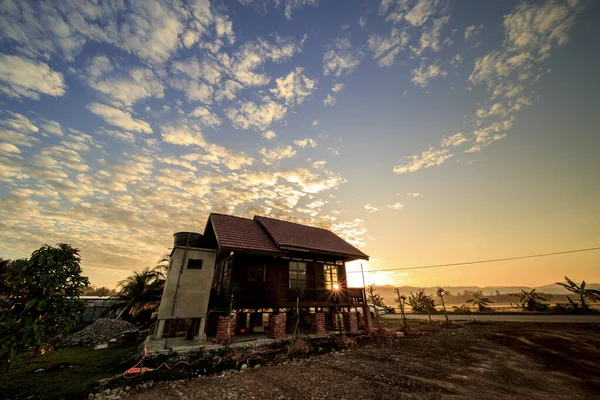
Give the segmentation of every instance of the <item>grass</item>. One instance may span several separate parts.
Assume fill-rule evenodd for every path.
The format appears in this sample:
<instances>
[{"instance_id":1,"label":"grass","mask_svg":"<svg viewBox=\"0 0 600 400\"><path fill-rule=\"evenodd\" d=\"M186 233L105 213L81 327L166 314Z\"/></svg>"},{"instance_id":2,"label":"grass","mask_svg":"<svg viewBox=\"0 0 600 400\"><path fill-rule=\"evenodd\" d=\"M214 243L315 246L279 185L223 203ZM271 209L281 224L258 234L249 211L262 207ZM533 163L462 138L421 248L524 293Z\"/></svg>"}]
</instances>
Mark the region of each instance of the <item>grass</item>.
<instances>
[{"instance_id":1,"label":"grass","mask_svg":"<svg viewBox=\"0 0 600 400\"><path fill-rule=\"evenodd\" d=\"M2 390L0 397L8 399L43 399L47 400L62 399L82 399L87 397L99 380L119 374L129 367L131 362L123 362L136 346L129 346L100 350L95 350L88 348L75 348L61 349L35 358L31 364L28 363L30 355L23 355L11 369L1 384ZM34 370L63 362L67 362L78 366L54 372L33 373Z\"/></svg>"}]
</instances>

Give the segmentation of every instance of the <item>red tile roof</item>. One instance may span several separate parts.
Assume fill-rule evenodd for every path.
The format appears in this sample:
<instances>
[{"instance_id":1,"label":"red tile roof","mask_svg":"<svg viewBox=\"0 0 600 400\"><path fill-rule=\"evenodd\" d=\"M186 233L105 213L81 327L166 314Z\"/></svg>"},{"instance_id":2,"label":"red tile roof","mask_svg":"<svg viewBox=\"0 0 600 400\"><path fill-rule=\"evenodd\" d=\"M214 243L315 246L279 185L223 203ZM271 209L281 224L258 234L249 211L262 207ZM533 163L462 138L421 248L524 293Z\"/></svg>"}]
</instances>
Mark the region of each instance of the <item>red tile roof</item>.
<instances>
[{"instance_id":1,"label":"red tile roof","mask_svg":"<svg viewBox=\"0 0 600 400\"><path fill-rule=\"evenodd\" d=\"M355 257L363 259L368 259L367 255L350 244L329 230L295 223L261 216L255 216L254 220L258 222L266 231L280 249L285 249L320 252L337 254Z\"/></svg>"},{"instance_id":2,"label":"red tile roof","mask_svg":"<svg viewBox=\"0 0 600 400\"><path fill-rule=\"evenodd\" d=\"M220 249L233 250L241 250L285 254L288 250L306 251L343 256L347 258L360 259L368 259L368 256L332 232L324 229L256 215L253 220L245 218L221 214L212 213L209 217L209 223L212 223Z\"/></svg>"},{"instance_id":3,"label":"red tile roof","mask_svg":"<svg viewBox=\"0 0 600 400\"><path fill-rule=\"evenodd\" d=\"M215 232L220 248L231 250L243 250L265 252L271 252L282 253L279 249L260 226L254 220L245 218L221 214L212 213L209 217Z\"/></svg>"}]
</instances>

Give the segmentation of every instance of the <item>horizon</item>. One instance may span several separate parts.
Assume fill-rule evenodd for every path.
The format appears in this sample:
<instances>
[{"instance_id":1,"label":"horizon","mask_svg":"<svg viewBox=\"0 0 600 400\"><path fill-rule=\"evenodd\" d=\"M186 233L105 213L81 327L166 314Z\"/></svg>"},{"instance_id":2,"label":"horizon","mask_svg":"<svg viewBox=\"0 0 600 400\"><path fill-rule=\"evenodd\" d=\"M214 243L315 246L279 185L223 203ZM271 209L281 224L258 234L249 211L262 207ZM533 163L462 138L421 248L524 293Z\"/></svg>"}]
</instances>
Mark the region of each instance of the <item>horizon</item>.
<instances>
[{"instance_id":1,"label":"horizon","mask_svg":"<svg viewBox=\"0 0 600 400\"><path fill-rule=\"evenodd\" d=\"M600 282L600 250L486 264L400 271L385 270L549 253L600 246L600 137L597 133L600 51L594 40L600 36L600 3L591 0L482 2L478 1L425 0L368 2L240 0L236 2L168 1L96 5L85 2L22 1L4 3L0 68L0 258L23 258L44 244L67 243L81 250L83 271L93 285L113 288L134 271L152 266L170 251L174 231L202 232L210 211L247 217L257 214L330 229L370 256L370 261L355 261L348 266L350 284L362 286L360 263L364 266L366 283L400 286L543 286L569 277L575 281Z\"/></svg>"}]
</instances>

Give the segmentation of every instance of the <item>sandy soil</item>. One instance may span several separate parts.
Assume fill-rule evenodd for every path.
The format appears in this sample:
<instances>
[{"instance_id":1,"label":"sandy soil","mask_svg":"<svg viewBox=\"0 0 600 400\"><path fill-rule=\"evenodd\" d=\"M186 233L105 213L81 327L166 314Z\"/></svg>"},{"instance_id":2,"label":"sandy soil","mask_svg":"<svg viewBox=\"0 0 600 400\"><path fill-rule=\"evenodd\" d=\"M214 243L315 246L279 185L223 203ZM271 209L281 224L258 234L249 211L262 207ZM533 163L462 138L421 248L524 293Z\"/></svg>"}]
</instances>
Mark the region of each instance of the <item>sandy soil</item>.
<instances>
[{"instance_id":1,"label":"sandy soil","mask_svg":"<svg viewBox=\"0 0 600 400\"><path fill-rule=\"evenodd\" d=\"M287 363L185 381L159 383L150 388L130 394L129 399L149 400L168 399L395 399L444 399L448 398L509 399L523 398L534 399L587 399L600 397L600 324L571 324L499 323L488 325L471 325L458 329L445 329L439 332L422 336L406 337L386 345L365 347Z\"/></svg>"}]
</instances>

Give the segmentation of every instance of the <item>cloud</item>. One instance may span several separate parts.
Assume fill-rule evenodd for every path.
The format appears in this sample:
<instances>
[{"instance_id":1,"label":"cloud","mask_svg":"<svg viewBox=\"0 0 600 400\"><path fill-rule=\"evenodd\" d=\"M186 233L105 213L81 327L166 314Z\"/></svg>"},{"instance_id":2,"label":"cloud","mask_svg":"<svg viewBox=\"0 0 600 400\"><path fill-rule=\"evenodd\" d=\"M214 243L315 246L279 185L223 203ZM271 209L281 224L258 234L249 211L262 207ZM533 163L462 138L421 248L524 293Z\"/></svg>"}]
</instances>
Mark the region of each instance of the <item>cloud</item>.
<instances>
[{"instance_id":1,"label":"cloud","mask_svg":"<svg viewBox=\"0 0 600 400\"><path fill-rule=\"evenodd\" d=\"M462 133L457 133L457 134L444 138L441 142L441 146L444 147L455 147L465 143L469 141L468 140Z\"/></svg>"},{"instance_id":2,"label":"cloud","mask_svg":"<svg viewBox=\"0 0 600 400\"><path fill-rule=\"evenodd\" d=\"M285 0L281 1L275 0L276 5L282 3L285 5L284 14L288 20L292 18L292 14L293 10L297 8L301 8L305 6L315 6L318 4L318 0Z\"/></svg>"},{"instance_id":3,"label":"cloud","mask_svg":"<svg viewBox=\"0 0 600 400\"><path fill-rule=\"evenodd\" d=\"M31 147L40 141L36 136L40 129L30 120L25 116L21 114L8 111L0 120L0 140L17 146Z\"/></svg>"},{"instance_id":4,"label":"cloud","mask_svg":"<svg viewBox=\"0 0 600 400\"><path fill-rule=\"evenodd\" d=\"M418 0L413 7L408 10L404 17L411 25L416 26L420 26L424 24L433 13L437 2L436 0Z\"/></svg>"},{"instance_id":5,"label":"cloud","mask_svg":"<svg viewBox=\"0 0 600 400\"><path fill-rule=\"evenodd\" d=\"M100 103L91 103L86 106L86 108L95 114L104 119L107 124L118 127L127 131L142 132L147 134L152 133L152 129L149 123L139 119L134 119L129 112L120 110Z\"/></svg>"},{"instance_id":6,"label":"cloud","mask_svg":"<svg viewBox=\"0 0 600 400\"><path fill-rule=\"evenodd\" d=\"M391 204L393 205L388 205L387 207L394 210L402 210L404 206L404 205L398 202L399 203Z\"/></svg>"},{"instance_id":7,"label":"cloud","mask_svg":"<svg viewBox=\"0 0 600 400\"><path fill-rule=\"evenodd\" d=\"M311 124L311 126L312 126L314 127L319 125L319 121L317 120L313 120Z\"/></svg>"},{"instance_id":8,"label":"cloud","mask_svg":"<svg viewBox=\"0 0 600 400\"><path fill-rule=\"evenodd\" d=\"M424 88L428 86L429 80L433 79L437 77L442 77L447 75L446 71L442 70L440 66L436 64L431 64L427 66L422 63L418 69L413 69L411 72L411 77L410 82L416 85L420 86Z\"/></svg>"},{"instance_id":9,"label":"cloud","mask_svg":"<svg viewBox=\"0 0 600 400\"><path fill-rule=\"evenodd\" d=\"M261 133L262 137L268 140L274 139L277 135L274 131L270 130L266 131Z\"/></svg>"},{"instance_id":10,"label":"cloud","mask_svg":"<svg viewBox=\"0 0 600 400\"><path fill-rule=\"evenodd\" d=\"M276 80L276 87L270 90L276 97L285 101L286 105L302 104L306 97L310 96L317 86L317 80L312 80L303 74L304 69L300 67L296 67L294 71L290 72L286 77L278 78Z\"/></svg>"},{"instance_id":11,"label":"cloud","mask_svg":"<svg viewBox=\"0 0 600 400\"><path fill-rule=\"evenodd\" d=\"M468 41L473 39L480 33L483 28L483 23L478 26L472 25L465 28L464 35L464 40Z\"/></svg>"},{"instance_id":12,"label":"cloud","mask_svg":"<svg viewBox=\"0 0 600 400\"><path fill-rule=\"evenodd\" d=\"M39 126L42 130L44 132L57 136L63 136L63 132L60 123L50 120L44 119L39 122Z\"/></svg>"},{"instance_id":13,"label":"cloud","mask_svg":"<svg viewBox=\"0 0 600 400\"><path fill-rule=\"evenodd\" d=\"M331 94L328 94L324 100L324 105L327 106L331 107L335 105L336 101L336 97L334 96L330 93Z\"/></svg>"},{"instance_id":14,"label":"cloud","mask_svg":"<svg viewBox=\"0 0 600 400\"><path fill-rule=\"evenodd\" d=\"M402 50L406 48L409 40L409 34L394 27L390 31L389 35L385 36L373 34L369 37L368 43L369 47L374 53L373 57L380 67L390 67L393 63L395 59Z\"/></svg>"},{"instance_id":15,"label":"cloud","mask_svg":"<svg viewBox=\"0 0 600 400\"><path fill-rule=\"evenodd\" d=\"M206 107L197 107L190 113L190 117L197 118L202 122L205 126L214 128L220 126L223 120L220 118Z\"/></svg>"},{"instance_id":16,"label":"cloud","mask_svg":"<svg viewBox=\"0 0 600 400\"><path fill-rule=\"evenodd\" d=\"M371 204L366 204L364 207L364 209L370 213L373 213L379 210L375 207Z\"/></svg>"},{"instance_id":17,"label":"cloud","mask_svg":"<svg viewBox=\"0 0 600 400\"><path fill-rule=\"evenodd\" d=\"M0 57L0 91L10 97L20 98L24 97L39 100L41 95L47 95L56 97L63 96L66 90L66 86L62 74L51 69L47 64L22 57L11 55L2 54Z\"/></svg>"},{"instance_id":18,"label":"cloud","mask_svg":"<svg viewBox=\"0 0 600 400\"><path fill-rule=\"evenodd\" d=\"M288 111L286 107L271 100L267 100L261 104L257 104L251 101L240 101L237 107L229 107L224 112L231 122L233 127L237 129L253 129L259 131L267 130L272 123L283 119Z\"/></svg>"},{"instance_id":19,"label":"cloud","mask_svg":"<svg viewBox=\"0 0 600 400\"><path fill-rule=\"evenodd\" d=\"M393 167L393 173L400 174L410 172L414 172L424 168L427 168L440 165L453 156L448 149L436 149L431 147L424 151L420 155L408 156L405 161Z\"/></svg>"},{"instance_id":20,"label":"cloud","mask_svg":"<svg viewBox=\"0 0 600 400\"><path fill-rule=\"evenodd\" d=\"M366 23L366 18L364 16L360 16L362 17L359 17L359 21L358 22L360 27L363 28L365 27L367 22Z\"/></svg>"},{"instance_id":21,"label":"cloud","mask_svg":"<svg viewBox=\"0 0 600 400\"><path fill-rule=\"evenodd\" d=\"M288 145L289 146L284 146L270 149L264 148L260 149L260 153L263 157L263 162L268 165L272 164L274 162L280 161L284 159L293 157L296 153L296 150L293 149L293 147Z\"/></svg>"},{"instance_id":22,"label":"cloud","mask_svg":"<svg viewBox=\"0 0 600 400\"><path fill-rule=\"evenodd\" d=\"M420 197L421 195L420 193L416 192L410 192L406 193L407 196L412 197Z\"/></svg>"},{"instance_id":23,"label":"cloud","mask_svg":"<svg viewBox=\"0 0 600 400\"><path fill-rule=\"evenodd\" d=\"M317 147L317 143L312 139L310 138L306 138L304 139L298 140L294 140L294 144L299 147L304 148L308 146L309 147L315 148Z\"/></svg>"},{"instance_id":24,"label":"cloud","mask_svg":"<svg viewBox=\"0 0 600 400\"><path fill-rule=\"evenodd\" d=\"M343 75L347 75L353 72L358 66L362 60L363 54L360 49L353 49L350 40L346 36L335 40L334 46L328 48L324 55L323 64L324 75L328 75L332 74L336 77Z\"/></svg>"}]
</instances>

